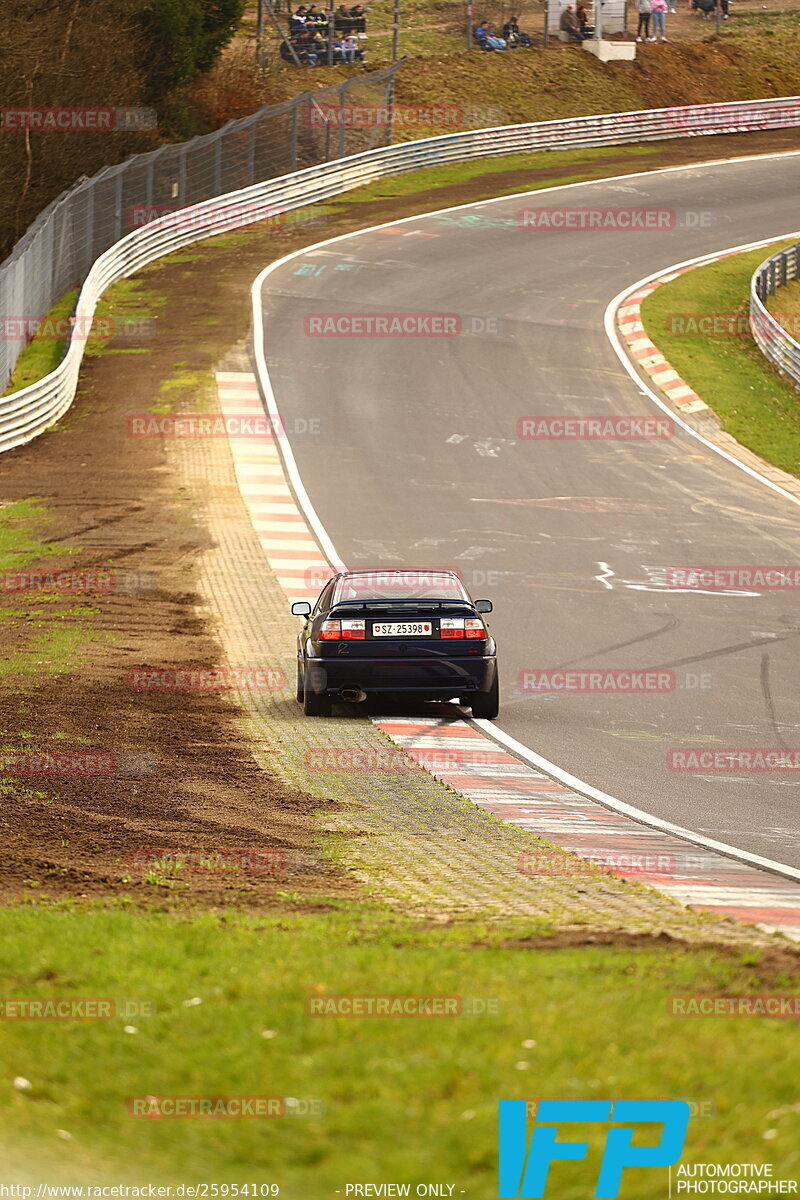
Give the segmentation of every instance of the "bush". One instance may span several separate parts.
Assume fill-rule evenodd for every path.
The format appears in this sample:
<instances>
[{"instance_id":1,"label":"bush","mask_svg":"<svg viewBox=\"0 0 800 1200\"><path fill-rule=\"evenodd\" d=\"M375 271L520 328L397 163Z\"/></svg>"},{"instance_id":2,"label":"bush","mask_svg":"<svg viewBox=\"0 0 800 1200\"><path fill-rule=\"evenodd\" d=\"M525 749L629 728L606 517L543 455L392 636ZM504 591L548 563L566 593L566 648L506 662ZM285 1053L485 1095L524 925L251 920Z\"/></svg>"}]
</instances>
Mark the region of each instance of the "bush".
<instances>
[{"instance_id":1,"label":"bush","mask_svg":"<svg viewBox=\"0 0 800 1200\"><path fill-rule=\"evenodd\" d=\"M210 69L233 36L244 11L246 0L147 0L139 14L139 23L144 39L141 64L147 79L147 100L158 105L167 93Z\"/></svg>"}]
</instances>

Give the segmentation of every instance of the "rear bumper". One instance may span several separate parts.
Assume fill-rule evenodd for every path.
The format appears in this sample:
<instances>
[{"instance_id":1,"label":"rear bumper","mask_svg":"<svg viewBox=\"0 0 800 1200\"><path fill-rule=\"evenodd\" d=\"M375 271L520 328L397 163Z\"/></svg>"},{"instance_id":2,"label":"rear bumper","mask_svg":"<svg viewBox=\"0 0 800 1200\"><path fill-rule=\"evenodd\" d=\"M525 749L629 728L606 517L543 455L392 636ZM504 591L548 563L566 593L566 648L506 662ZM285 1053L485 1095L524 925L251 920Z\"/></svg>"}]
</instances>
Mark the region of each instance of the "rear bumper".
<instances>
[{"instance_id":1,"label":"rear bumper","mask_svg":"<svg viewBox=\"0 0 800 1200\"><path fill-rule=\"evenodd\" d=\"M496 678L497 668L496 655L482 657L450 659L428 658L377 659L365 658L338 661L334 659L306 659L306 684L316 694L325 693L335 696L345 689L360 689L369 695L411 695L422 698L439 699L490 691Z\"/></svg>"}]
</instances>

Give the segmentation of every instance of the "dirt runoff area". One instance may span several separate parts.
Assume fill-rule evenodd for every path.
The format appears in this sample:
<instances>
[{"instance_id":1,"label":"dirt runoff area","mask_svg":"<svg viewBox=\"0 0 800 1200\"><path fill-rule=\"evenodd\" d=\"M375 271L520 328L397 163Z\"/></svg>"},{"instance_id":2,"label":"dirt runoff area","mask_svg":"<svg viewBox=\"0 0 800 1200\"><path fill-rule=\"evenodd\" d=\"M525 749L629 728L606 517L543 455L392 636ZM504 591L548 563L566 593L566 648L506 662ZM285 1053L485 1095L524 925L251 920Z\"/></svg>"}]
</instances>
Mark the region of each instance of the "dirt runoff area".
<instances>
[{"instance_id":1,"label":"dirt runoff area","mask_svg":"<svg viewBox=\"0 0 800 1200\"><path fill-rule=\"evenodd\" d=\"M502 172L391 200L337 201L334 210L304 224L264 225L203 243L143 271L134 283L134 300L150 312L134 337L118 334L84 361L78 400L58 427L27 446L2 456L0 554L2 566L0 700L1 749L0 808L5 847L0 877L0 899L7 901L123 901L158 907L310 908L353 893L354 883L323 852L318 814L337 805L294 791L256 763L214 630L204 608L199 565L211 538L199 517L199 494L176 469L176 461L160 438L131 436L129 418L146 412L214 411L212 370L248 333L250 283L265 263L305 244L381 221L557 180L557 169ZM665 143L645 161L647 168L800 147L800 130L775 133ZM616 152L603 161L603 175L641 169L645 163ZM259 664L263 677L253 686L292 686L272 678L269 664ZM598 175L597 158L586 160L586 174ZM582 164L572 163L563 172L575 179ZM131 305L130 284L119 302Z\"/></svg>"}]
</instances>

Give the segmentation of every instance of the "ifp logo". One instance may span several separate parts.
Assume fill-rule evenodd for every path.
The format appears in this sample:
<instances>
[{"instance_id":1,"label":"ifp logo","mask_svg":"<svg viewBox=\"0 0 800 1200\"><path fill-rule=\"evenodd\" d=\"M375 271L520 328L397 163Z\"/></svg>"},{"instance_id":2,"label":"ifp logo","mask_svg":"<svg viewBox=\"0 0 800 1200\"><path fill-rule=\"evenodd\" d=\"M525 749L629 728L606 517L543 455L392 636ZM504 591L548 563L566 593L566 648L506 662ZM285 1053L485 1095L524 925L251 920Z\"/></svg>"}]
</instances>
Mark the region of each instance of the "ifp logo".
<instances>
[{"instance_id":1,"label":"ifp logo","mask_svg":"<svg viewBox=\"0 0 800 1200\"><path fill-rule=\"evenodd\" d=\"M527 1136L527 1101L499 1101L499 1197L503 1200L536 1200L544 1196L551 1162L586 1159L588 1143L581 1141L556 1141L559 1125L570 1122L615 1124L608 1130L594 1197L599 1198L617 1198L625 1167L665 1167L677 1162L682 1153L691 1109L687 1102L674 1100L575 1100L543 1100L538 1102L533 1132L529 1144ZM661 1135L656 1144L633 1145L634 1126L643 1123L661 1124Z\"/></svg>"}]
</instances>

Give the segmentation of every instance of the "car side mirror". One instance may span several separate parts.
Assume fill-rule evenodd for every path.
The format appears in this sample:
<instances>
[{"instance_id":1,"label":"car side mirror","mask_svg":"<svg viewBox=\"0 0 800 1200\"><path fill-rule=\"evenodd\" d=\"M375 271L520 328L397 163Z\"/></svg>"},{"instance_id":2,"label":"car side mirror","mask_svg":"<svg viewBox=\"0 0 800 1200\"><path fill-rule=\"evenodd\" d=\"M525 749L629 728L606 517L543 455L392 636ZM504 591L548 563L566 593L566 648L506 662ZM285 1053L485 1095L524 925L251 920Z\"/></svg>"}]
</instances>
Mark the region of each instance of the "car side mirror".
<instances>
[{"instance_id":1,"label":"car side mirror","mask_svg":"<svg viewBox=\"0 0 800 1200\"><path fill-rule=\"evenodd\" d=\"M293 615L305 617L309 616L311 612L311 606L309 602L305 601L292 602L291 611Z\"/></svg>"},{"instance_id":2,"label":"car side mirror","mask_svg":"<svg viewBox=\"0 0 800 1200\"><path fill-rule=\"evenodd\" d=\"M489 600L478 600L475 604L476 611L487 614L493 611L493 603Z\"/></svg>"}]
</instances>

